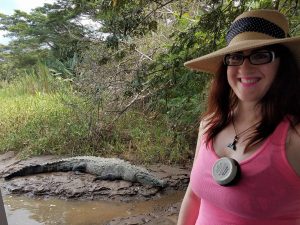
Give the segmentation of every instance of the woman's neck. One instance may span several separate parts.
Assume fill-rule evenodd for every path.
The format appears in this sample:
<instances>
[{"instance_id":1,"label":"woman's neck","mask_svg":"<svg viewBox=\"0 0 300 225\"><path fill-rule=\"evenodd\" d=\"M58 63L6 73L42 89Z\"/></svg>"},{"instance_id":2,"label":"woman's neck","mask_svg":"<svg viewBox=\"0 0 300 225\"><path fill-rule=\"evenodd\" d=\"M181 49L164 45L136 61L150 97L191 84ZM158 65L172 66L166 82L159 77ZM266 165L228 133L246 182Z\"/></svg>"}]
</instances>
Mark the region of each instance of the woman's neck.
<instances>
[{"instance_id":1,"label":"woman's neck","mask_svg":"<svg viewBox=\"0 0 300 225\"><path fill-rule=\"evenodd\" d=\"M248 104L243 103L239 103L234 113L234 119L236 122L237 123L249 124L253 124L260 121L261 117L261 109L258 105L254 104L246 103Z\"/></svg>"}]
</instances>

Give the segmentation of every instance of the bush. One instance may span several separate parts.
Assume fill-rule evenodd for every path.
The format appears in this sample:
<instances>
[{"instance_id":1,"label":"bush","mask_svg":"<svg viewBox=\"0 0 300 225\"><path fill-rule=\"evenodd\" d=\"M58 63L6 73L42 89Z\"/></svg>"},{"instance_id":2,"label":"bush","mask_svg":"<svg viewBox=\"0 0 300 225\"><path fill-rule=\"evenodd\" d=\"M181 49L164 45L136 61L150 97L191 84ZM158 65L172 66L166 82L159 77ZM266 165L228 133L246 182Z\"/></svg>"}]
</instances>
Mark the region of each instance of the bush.
<instances>
[{"instance_id":1,"label":"bush","mask_svg":"<svg viewBox=\"0 0 300 225\"><path fill-rule=\"evenodd\" d=\"M142 113L137 110L128 111L116 120L113 116L102 111L91 101L77 95L72 89L70 82L53 76L45 66L40 66L25 76L9 84L3 82L0 90L1 106L0 119L1 123L0 130L0 152L12 150L18 152L21 157L49 154L60 155L91 155L112 157L113 156L141 162L157 162L172 163L185 161L189 155L189 147L184 137L175 132L170 126L170 122L164 117L157 115L153 118L153 115Z\"/></svg>"}]
</instances>

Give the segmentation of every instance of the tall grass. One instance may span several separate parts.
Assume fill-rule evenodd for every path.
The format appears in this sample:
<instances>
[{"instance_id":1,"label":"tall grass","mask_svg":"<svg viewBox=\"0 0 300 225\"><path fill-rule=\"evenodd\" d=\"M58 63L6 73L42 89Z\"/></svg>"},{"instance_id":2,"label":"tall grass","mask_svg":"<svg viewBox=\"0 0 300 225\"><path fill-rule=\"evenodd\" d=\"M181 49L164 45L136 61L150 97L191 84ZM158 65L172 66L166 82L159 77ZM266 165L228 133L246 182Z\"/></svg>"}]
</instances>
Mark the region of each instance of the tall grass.
<instances>
[{"instance_id":1,"label":"tall grass","mask_svg":"<svg viewBox=\"0 0 300 225\"><path fill-rule=\"evenodd\" d=\"M88 126L85 118L79 117L78 112L84 109L87 109L84 101L73 94L72 87L68 82L52 77L48 69L44 65L39 65L36 69L31 71L21 78L9 84L3 85L0 91L0 119L1 123L0 130L0 151L3 152L10 150L14 150L18 152L23 156L47 154L79 154L83 147L79 141L88 135Z\"/></svg>"},{"instance_id":2,"label":"tall grass","mask_svg":"<svg viewBox=\"0 0 300 225\"><path fill-rule=\"evenodd\" d=\"M64 155L84 155L115 156L141 162L161 162L168 163L185 161L188 157L189 151L188 144L185 139L168 128L168 121L164 118L157 117L153 119L147 115L136 110L132 110L121 116L116 122L112 123L113 117L97 110L95 106L84 98L76 95L69 80L64 80L53 76L47 67L39 65L35 69L29 72L23 77L9 84L2 82L0 92L0 152L12 150L18 152L20 156L24 157L47 154Z\"/></svg>"},{"instance_id":3,"label":"tall grass","mask_svg":"<svg viewBox=\"0 0 300 225\"><path fill-rule=\"evenodd\" d=\"M126 155L127 154L128 158L140 161L151 162L163 162L167 164L177 162L186 162L189 156L190 152L189 144L183 135L178 134L170 128L167 117L159 116L155 116L136 111L130 111L118 120L116 124L117 129L127 134L123 136L128 140Z\"/></svg>"},{"instance_id":4,"label":"tall grass","mask_svg":"<svg viewBox=\"0 0 300 225\"><path fill-rule=\"evenodd\" d=\"M72 91L72 87L69 79L62 79L59 77L54 77L48 68L42 64L38 64L37 66L28 71L24 71L24 76L20 76L10 83L9 84L4 81L1 82L0 97L12 97L26 95L35 95L40 93L47 94L58 93L56 92L64 93Z\"/></svg>"}]
</instances>

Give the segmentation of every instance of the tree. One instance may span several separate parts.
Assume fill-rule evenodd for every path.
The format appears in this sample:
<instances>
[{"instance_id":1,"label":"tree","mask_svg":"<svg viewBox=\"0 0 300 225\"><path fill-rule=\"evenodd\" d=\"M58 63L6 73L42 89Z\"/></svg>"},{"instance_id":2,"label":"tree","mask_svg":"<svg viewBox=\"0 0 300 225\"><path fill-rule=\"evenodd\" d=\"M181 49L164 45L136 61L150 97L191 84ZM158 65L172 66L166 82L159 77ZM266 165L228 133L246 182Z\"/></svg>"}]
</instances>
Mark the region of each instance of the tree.
<instances>
[{"instance_id":1,"label":"tree","mask_svg":"<svg viewBox=\"0 0 300 225\"><path fill-rule=\"evenodd\" d=\"M288 16L292 30L292 34L300 34L298 0L265 0L261 1L255 0L207 0L203 1L193 0L60 0L51 5L47 4L28 13L17 11L11 16L0 14L0 29L8 32L16 39L1 53L2 57L9 58L14 64L23 68L31 65L42 59L48 59L48 65L57 70L64 66L70 71L69 76L73 76L77 89L94 100L96 106L115 114L116 118L134 105L140 110L145 110L164 115L170 121L168 129L172 129L180 135L191 136L198 125L198 117L205 107L206 92L211 76L206 74L195 73L184 68L183 63L188 60L213 51L226 45L225 38L227 28L235 17L246 10L260 8L275 8L283 12ZM97 29L91 29L81 23L82 16L101 24Z\"/></svg>"}]
</instances>

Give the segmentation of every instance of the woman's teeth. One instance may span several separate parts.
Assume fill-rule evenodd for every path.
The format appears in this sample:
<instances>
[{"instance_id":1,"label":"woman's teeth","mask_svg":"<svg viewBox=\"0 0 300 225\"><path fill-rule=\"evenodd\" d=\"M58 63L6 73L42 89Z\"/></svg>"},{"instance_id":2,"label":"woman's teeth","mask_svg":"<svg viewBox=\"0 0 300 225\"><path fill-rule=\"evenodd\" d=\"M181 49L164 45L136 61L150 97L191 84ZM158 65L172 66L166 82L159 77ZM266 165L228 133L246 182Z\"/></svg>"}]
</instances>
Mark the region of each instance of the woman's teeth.
<instances>
[{"instance_id":1,"label":"woman's teeth","mask_svg":"<svg viewBox=\"0 0 300 225\"><path fill-rule=\"evenodd\" d=\"M258 82L259 79L258 78L248 79L241 78L240 81L243 83L248 84L252 84Z\"/></svg>"}]
</instances>

